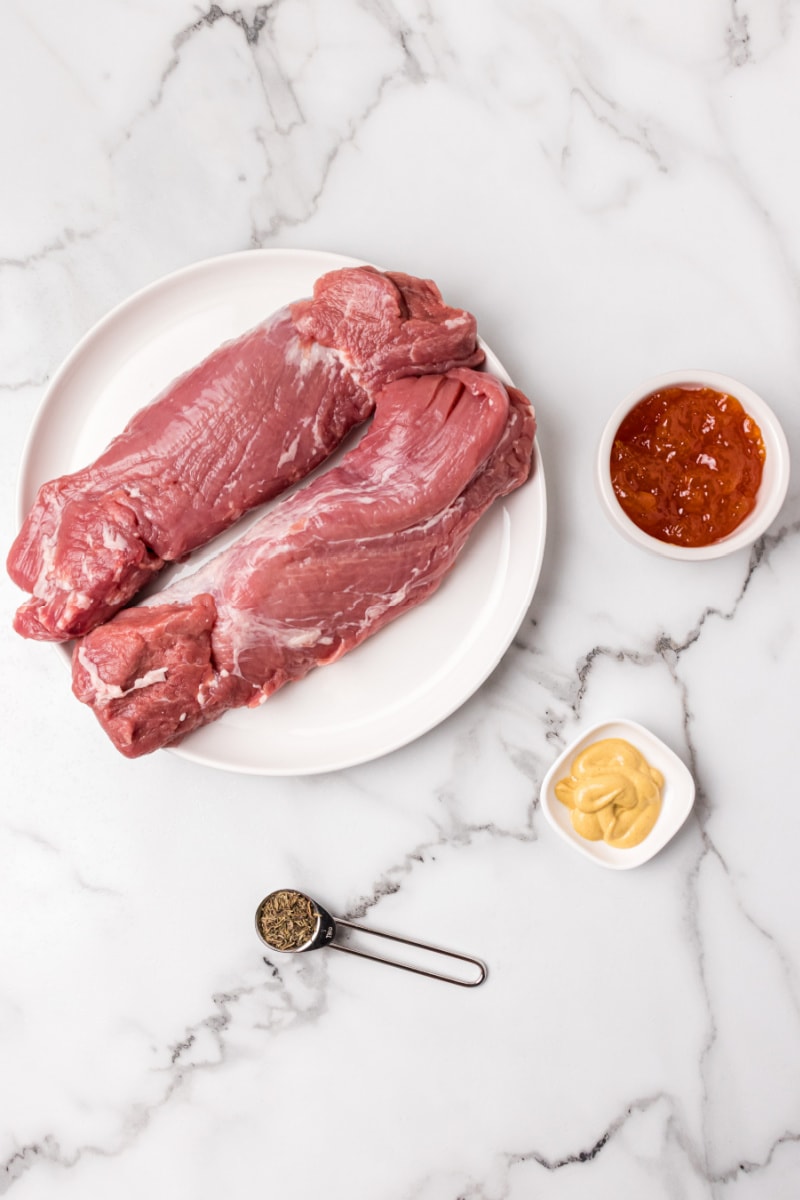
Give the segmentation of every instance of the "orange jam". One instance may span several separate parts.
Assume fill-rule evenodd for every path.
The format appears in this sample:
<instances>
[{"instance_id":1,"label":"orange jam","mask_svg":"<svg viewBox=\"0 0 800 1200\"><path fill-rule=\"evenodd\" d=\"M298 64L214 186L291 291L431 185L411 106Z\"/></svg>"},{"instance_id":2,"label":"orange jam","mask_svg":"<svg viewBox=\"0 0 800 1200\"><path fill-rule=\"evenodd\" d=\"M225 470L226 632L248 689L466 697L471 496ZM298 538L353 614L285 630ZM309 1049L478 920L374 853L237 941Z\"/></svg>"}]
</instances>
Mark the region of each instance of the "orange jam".
<instances>
[{"instance_id":1,"label":"orange jam","mask_svg":"<svg viewBox=\"0 0 800 1200\"><path fill-rule=\"evenodd\" d=\"M705 387L686 384L661 388L638 403L624 418L615 436L610 459L611 481L618 500L625 513L642 531L662 541L688 547L707 546L731 534L755 507L766 452L759 427L733 396Z\"/></svg>"}]
</instances>

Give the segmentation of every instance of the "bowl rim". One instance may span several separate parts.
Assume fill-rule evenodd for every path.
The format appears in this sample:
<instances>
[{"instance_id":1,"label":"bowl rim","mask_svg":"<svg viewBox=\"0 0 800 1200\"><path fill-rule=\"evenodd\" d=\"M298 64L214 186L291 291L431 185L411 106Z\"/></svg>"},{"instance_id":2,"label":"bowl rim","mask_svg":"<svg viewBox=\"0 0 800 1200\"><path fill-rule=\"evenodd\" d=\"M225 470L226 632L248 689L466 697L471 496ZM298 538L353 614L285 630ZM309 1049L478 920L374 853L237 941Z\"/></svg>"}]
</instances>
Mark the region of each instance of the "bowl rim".
<instances>
[{"instance_id":1,"label":"bowl rim","mask_svg":"<svg viewBox=\"0 0 800 1200\"><path fill-rule=\"evenodd\" d=\"M780 422L774 412L758 393L734 377L710 369L686 369L667 372L653 377L629 392L614 409L605 426L599 442L596 463L596 481L606 513L614 525L630 542L660 556L683 561L703 561L716 559L752 545L765 531L776 517L785 499L789 484L790 460L788 443ZM732 533L708 546L685 547L661 541L638 528L621 507L612 486L609 465L614 437L625 415L640 401L661 388L680 384L697 385L728 393L738 400L760 427L767 457L774 465L766 491L763 477L754 509Z\"/></svg>"}]
</instances>

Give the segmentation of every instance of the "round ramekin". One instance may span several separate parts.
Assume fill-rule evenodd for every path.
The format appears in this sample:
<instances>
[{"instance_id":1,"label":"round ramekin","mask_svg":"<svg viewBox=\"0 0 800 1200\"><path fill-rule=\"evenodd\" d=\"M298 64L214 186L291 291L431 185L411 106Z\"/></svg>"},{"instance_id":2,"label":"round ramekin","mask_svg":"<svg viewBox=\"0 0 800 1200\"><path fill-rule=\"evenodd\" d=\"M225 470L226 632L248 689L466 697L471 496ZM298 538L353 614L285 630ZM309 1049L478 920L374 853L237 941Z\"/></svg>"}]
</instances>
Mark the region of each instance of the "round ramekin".
<instances>
[{"instance_id":1,"label":"round ramekin","mask_svg":"<svg viewBox=\"0 0 800 1200\"><path fill-rule=\"evenodd\" d=\"M789 483L790 463L788 444L782 428L774 413L758 394L737 380L714 371L696 369L670 372L654 377L627 395L612 413L602 434L597 455L596 474L600 495L608 516L619 532L636 545L665 557L687 561L698 561L715 559L750 546L763 534L778 514L785 498ZM764 470L754 509L731 534L707 546L685 547L662 541L644 532L627 516L616 497L611 480L610 459L614 438L625 416L638 402L659 389L682 384L708 387L735 397L760 428L765 448Z\"/></svg>"}]
</instances>

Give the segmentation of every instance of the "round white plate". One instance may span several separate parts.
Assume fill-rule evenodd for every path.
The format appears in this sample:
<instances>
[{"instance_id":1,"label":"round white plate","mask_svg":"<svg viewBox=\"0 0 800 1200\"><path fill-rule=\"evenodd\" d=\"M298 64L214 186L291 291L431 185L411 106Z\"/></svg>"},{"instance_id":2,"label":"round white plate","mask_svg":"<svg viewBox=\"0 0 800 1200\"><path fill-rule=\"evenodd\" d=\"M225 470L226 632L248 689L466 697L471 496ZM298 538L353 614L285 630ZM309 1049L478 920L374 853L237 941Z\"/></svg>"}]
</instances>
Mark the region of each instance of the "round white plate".
<instances>
[{"instance_id":1,"label":"round white plate","mask_svg":"<svg viewBox=\"0 0 800 1200\"><path fill-rule=\"evenodd\" d=\"M438 724L474 693L500 660L525 615L533 594L543 558L546 523L545 480L537 443L532 478L509 498L497 501L479 523L452 572L436 594L335 664L279 691L261 708L235 710L190 736L173 751L184 759L229 770L266 775L309 774L334 770L370 760L406 744ZM279 307L310 294L316 279L326 271L362 262L331 253L280 249L247 251L198 263L145 288L110 313L83 338L53 379L37 415L24 453L18 496L20 522L27 515L41 483L90 463L142 405L221 343L244 332ZM508 376L486 346L487 368L508 382ZM210 547L215 553L241 532L242 522ZM210 554L207 546L190 560L190 569ZM159 587L176 573L171 569L161 574Z\"/></svg>"}]
</instances>

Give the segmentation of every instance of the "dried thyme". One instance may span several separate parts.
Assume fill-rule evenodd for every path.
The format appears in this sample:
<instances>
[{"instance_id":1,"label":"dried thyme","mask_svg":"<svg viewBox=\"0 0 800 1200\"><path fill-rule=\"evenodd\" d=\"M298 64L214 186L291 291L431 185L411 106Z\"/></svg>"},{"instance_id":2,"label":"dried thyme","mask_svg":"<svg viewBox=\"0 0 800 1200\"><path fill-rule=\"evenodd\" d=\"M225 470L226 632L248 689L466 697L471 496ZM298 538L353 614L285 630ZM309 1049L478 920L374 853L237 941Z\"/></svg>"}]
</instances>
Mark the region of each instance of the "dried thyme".
<instances>
[{"instance_id":1,"label":"dried thyme","mask_svg":"<svg viewBox=\"0 0 800 1200\"><path fill-rule=\"evenodd\" d=\"M284 889L273 893L264 900L259 910L258 919L259 930L265 942L278 951L293 951L298 950L309 942L316 932L319 916L318 912L312 901L302 893L292 890Z\"/></svg>"}]
</instances>

